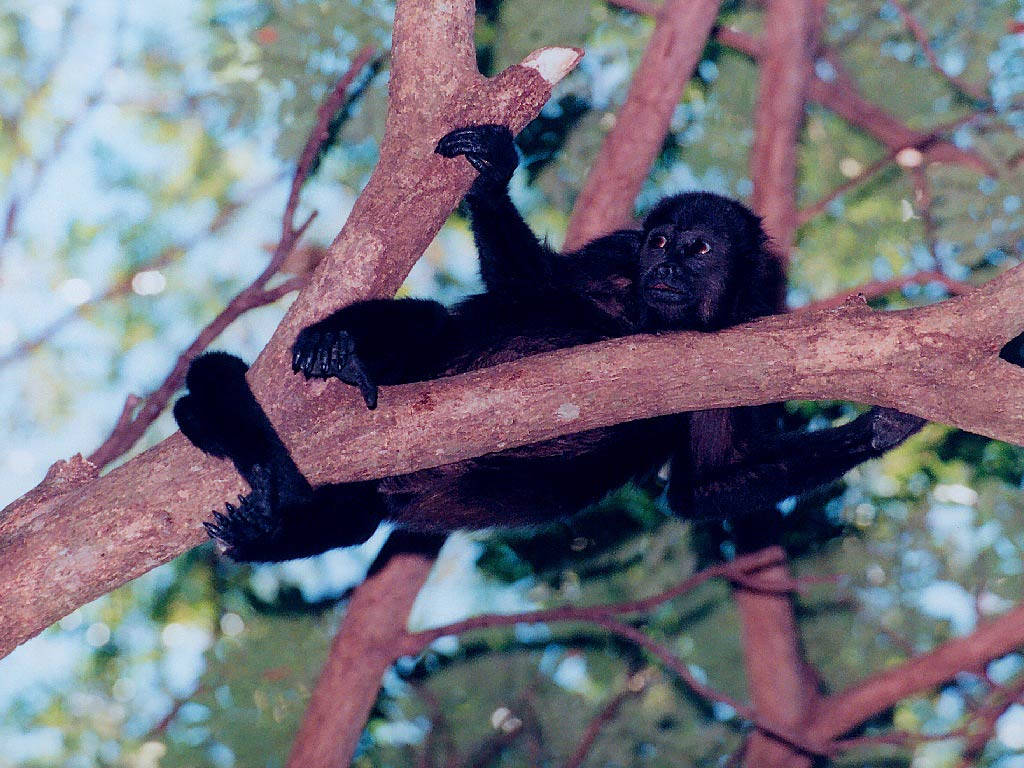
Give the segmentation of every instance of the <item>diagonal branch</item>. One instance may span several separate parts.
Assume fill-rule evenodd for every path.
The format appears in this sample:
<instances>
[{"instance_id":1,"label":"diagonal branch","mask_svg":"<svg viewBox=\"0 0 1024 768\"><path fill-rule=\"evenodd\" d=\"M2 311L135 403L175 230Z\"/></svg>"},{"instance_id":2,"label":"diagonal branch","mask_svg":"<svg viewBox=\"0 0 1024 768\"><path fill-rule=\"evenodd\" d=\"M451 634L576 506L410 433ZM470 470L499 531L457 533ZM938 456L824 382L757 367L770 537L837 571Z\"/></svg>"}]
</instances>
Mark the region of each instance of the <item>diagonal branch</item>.
<instances>
[{"instance_id":1,"label":"diagonal branch","mask_svg":"<svg viewBox=\"0 0 1024 768\"><path fill-rule=\"evenodd\" d=\"M913 694L929 690L965 670L978 669L990 661L1010 653L1024 645L1024 602L1000 617L980 626L972 634L949 641L931 651L894 666L824 700L806 732L810 739L834 739Z\"/></svg>"},{"instance_id":2,"label":"diagonal branch","mask_svg":"<svg viewBox=\"0 0 1024 768\"><path fill-rule=\"evenodd\" d=\"M825 48L820 55L830 66L835 75L828 82L815 75L810 78L808 98L837 114L850 124L870 135L891 150L898 151L909 147L921 150L928 161L957 164L986 175L995 176L997 172L990 162L978 153L968 149L962 149L943 137L943 130L923 131L915 130L891 113L866 98L845 68L835 50ZM723 26L716 30L717 39L722 44L755 60L761 56L762 46L756 38L734 28Z\"/></svg>"},{"instance_id":3,"label":"diagonal branch","mask_svg":"<svg viewBox=\"0 0 1024 768\"><path fill-rule=\"evenodd\" d=\"M631 82L626 99L616 115L615 126L605 138L573 210L565 240L565 250L572 250L605 233L630 224L635 201L664 143L673 114L702 54L720 5L720 0L668 0L658 13L655 28Z\"/></svg>"},{"instance_id":4,"label":"diagonal branch","mask_svg":"<svg viewBox=\"0 0 1024 768\"><path fill-rule=\"evenodd\" d=\"M920 22L910 11L901 0L890 0L897 10L904 24L919 44L926 59L931 68L957 90L976 102L986 102L989 98L986 88L949 73L942 66L923 26Z\"/></svg>"}]
</instances>

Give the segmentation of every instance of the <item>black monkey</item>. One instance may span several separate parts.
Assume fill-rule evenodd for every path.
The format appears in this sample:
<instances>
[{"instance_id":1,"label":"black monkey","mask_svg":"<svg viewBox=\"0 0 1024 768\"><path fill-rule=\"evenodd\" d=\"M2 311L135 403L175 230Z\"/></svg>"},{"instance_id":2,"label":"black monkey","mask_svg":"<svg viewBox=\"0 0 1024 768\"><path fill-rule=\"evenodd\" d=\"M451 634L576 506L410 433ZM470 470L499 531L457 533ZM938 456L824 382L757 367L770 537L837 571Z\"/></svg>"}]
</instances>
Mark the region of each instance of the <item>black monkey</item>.
<instances>
[{"instance_id":1,"label":"black monkey","mask_svg":"<svg viewBox=\"0 0 1024 768\"><path fill-rule=\"evenodd\" d=\"M566 517L628 480L672 460L669 503L682 516L721 518L740 515L753 519L785 498L813 488L899 443L922 426L921 419L878 407L842 427L806 433L778 433L778 406L720 409L640 420L575 434L401 476L312 488L293 462L244 381L244 362L215 352L195 360L186 379L189 392L173 409L183 433L203 451L231 459L253 489L206 527L232 558L243 560L284 560L363 542L382 519L422 532L538 523ZM678 330L712 331L782 311L783 275L756 216L736 201L708 193L688 193L664 199L647 217L641 231L623 230L595 240L573 253L556 253L536 239L508 197L507 184L518 162L511 134L505 127L484 125L455 130L440 140L436 151L449 158L463 154L480 173L467 198L486 291L448 309L434 301L412 299L359 301L300 331L293 349L293 370L313 378L338 378L359 388L369 408L377 407L377 387L449 375L556 349L633 333Z\"/></svg>"}]
</instances>

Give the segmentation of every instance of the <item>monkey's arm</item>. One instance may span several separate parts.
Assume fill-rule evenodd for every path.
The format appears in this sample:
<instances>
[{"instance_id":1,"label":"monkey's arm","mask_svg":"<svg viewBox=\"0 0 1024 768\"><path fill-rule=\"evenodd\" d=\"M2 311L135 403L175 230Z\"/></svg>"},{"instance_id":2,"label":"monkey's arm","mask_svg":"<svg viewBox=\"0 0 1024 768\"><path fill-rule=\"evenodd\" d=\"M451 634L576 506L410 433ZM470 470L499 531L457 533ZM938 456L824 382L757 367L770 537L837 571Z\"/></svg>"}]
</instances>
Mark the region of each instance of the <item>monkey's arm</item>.
<instances>
[{"instance_id":1,"label":"monkey's arm","mask_svg":"<svg viewBox=\"0 0 1024 768\"><path fill-rule=\"evenodd\" d=\"M293 346L293 371L302 373L308 378L336 378L359 387L369 408L376 406L378 384L397 384L430 378L439 374L456 343L456 325L445 307L438 302L418 299L384 300L360 301L341 309L324 319L305 328L299 333Z\"/></svg>"},{"instance_id":2,"label":"monkey's arm","mask_svg":"<svg viewBox=\"0 0 1024 768\"><path fill-rule=\"evenodd\" d=\"M926 423L922 419L887 408L875 408L843 426L812 432L785 433L754 449L750 455L737 462L703 473L695 474L682 467L678 473L674 470L668 493L671 508L684 517L717 518L750 515L769 508L786 498L806 492L833 480L863 461L880 456L919 430Z\"/></svg>"},{"instance_id":3,"label":"monkey's arm","mask_svg":"<svg viewBox=\"0 0 1024 768\"><path fill-rule=\"evenodd\" d=\"M512 132L504 125L476 125L452 131L439 141L436 151L447 158L462 155L480 172L465 199L470 212L471 225L480 260L481 275L488 291L511 291L530 294L549 282L552 261L559 256L539 240L523 219L508 195L508 184L518 163Z\"/></svg>"}]
</instances>

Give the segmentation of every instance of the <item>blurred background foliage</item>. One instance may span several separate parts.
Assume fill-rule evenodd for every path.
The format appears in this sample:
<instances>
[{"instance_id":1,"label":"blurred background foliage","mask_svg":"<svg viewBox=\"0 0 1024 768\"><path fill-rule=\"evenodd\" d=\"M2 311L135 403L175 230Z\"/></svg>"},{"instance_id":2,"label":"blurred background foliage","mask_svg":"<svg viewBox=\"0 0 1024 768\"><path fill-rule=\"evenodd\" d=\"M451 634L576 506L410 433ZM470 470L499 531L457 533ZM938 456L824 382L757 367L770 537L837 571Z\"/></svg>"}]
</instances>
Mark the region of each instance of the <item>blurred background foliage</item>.
<instances>
[{"instance_id":1,"label":"blurred background foliage","mask_svg":"<svg viewBox=\"0 0 1024 768\"><path fill-rule=\"evenodd\" d=\"M393 5L375 0L9 0L0 10L0 410L0 504L29 489L54 460L94 448L112 428L127 394L152 390L198 331L261 270L276 238L290 171L322 99L362 44L387 50ZM250 568L219 559L204 546L73 613L0 663L0 766L281 766L345 603L386 535L382 531L364 547L279 566ZM850 472L841 484L780 509L778 519L800 575L838 578L808 590L800 600L801 631L824 688L833 690L970 629L1021 599L1024 539L1023 451L932 424L899 450ZM623 701L586 758L589 766L721 765L745 733L731 710L701 701L635 649L583 626L523 626L446 639L388 674L356 765L561 765L592 717L617 695ZM801 229L791 268L790 300L794 307L868 281L935 268L958 280L983 280L1024 254L1021 153L1024 124L1024 7L1019 0L917 0L910 9L923 21L944 70L987 87L992 106L951 134L957 146L975 149L1001 171L994 179L953 165L926 169L933 202L926 210L906 172L894 164L833 202ZM622 490L567 524L513 535L456 535L448 542L411 621L429 627L479 612L618 600L655 593L730 552L732 531L671 519L659 498L662 482L654 476ZM560 242L571 206L643 49L652 21L592 0L480 0L477 36L480 67L491 74L541 44L582 44L588 55L519 140L525 163L513 183L514 197L537 230ZM639 208L666 193L699 187L746 198L753 188L746 172L757 71L748 59L712 41L680 106ZM825 36L868 97L919 130L957 120L979 108L931 68L892 5L874 0L830 0ZM931 694L908 699L871 725L928 734L936 740L913 749L857 752L846 765L938 767L956 765L964 744L949 737L992 686L1024 674L1024 659L1014 653ZM336 232L375 162L386 102L387 65L370 77L304 193L301 213L320 210L306 243L324 246ZM737 617L726 587L713 582L647 616L646 631L686 660L694 675L737 697L745 696ZM884 156L887 149L821 107L810 105L800 148L800 204L810 204ZM456 214L417 266L402 291L451 301L480 287L466 222ZM287 300L244 315L216 343L252 359L279 320ZM1024 767L1024 707L1004 714L977 765ZM852 416L850 404L797 402L789 408L793 423L821 426ZM943 298L942 286L926 284L879 300L879 307L912 306ZM720 21L757 32L757 4L728 0ZM173 429L165 414L137 449L156 443Z\"/></svg>"}]
</instances>

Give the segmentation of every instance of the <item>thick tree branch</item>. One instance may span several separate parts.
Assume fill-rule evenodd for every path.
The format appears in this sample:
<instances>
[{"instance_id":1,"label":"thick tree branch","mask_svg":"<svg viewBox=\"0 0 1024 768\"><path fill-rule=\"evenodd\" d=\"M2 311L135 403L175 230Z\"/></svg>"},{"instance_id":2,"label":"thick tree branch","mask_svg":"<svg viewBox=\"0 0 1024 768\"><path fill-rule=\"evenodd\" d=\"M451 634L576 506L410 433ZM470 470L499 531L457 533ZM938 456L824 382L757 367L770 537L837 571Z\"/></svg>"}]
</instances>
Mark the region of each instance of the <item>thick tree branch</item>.
<instances>
[{"instance_id":1,"label":"thick tree branch","mask_svg":"<svg viewBox=\"0 0 1024 768\"><path fill-rule=\"evenodd\" d=\"M604 141L575 205L565 238L565 250L573 250L598 236L631 223L635 201L663 145L675 109L699 61L718 11L720 0L668 0L657 15L657 21L643 57L634 75L625 101L617 113L615 125Z\"/></svg>"},{"instance_id":2,"label":"thick tree branch","mask_svg":"<svg viewBox=\"0 0 1024 768\"><path fill-rule=\"evenodd\" d=\"M804 109L820 27L813 0L768 0L766 9L759 67L758 93L754 119L754 140L750 158L750 178L755 182L751 204L764 221L766 229L782 254L788 254L794 242L797 224L796 191L796 150L804 119Z\"/></svg>"},{"instance_id":3,"label":"thick tree branch","mask_svg":"<svg viewBox=\"0 0 1024 768\"><path fill-rule=\"evenodd\" d=\"M290 376L274 375L294 391L308 390L309 399L275 424L299 466L315 484L397 474L622 421L681 411L802 399L841 399L888 405L997 439L1024 445L1024 370L996 358L999 348L1024 329L1024 266L1018 266L967 295L919 309L882 313L855 303L833 310L778 316L715 334L686 333L629 337L556 352L442 380L383 389L379 409L366 412L356 392L336 382L299 384ZM205 456L177 435L79 490L42 503L15 502L0 516L0 577L7 587L0 599L0 651L5 652L82 603L172 557L203 539L199 524L211 510L245 488L228 463Z\"/></svg>"}]
</instances>

